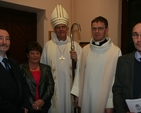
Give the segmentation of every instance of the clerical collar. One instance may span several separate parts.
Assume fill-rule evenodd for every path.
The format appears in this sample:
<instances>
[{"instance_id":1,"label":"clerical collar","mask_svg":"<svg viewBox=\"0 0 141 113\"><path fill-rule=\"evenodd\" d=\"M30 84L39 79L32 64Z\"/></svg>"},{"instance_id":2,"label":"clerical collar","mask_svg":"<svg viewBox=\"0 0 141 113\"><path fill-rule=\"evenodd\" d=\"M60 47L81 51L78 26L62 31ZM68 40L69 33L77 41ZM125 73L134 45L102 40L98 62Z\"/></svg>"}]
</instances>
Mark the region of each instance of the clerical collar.
<instances>
[{"instance_id":1,"label":"clerical collar","mask_svg":"<svg viewBox=\"0 0 141 113\"><path fill-rule=\"evenodd\" d=\"M109 40L105 38L104 40L100 42L95 42L93 39L92 43L93 45L100 46L107 42Z\"/></svg>"}]
</instances>

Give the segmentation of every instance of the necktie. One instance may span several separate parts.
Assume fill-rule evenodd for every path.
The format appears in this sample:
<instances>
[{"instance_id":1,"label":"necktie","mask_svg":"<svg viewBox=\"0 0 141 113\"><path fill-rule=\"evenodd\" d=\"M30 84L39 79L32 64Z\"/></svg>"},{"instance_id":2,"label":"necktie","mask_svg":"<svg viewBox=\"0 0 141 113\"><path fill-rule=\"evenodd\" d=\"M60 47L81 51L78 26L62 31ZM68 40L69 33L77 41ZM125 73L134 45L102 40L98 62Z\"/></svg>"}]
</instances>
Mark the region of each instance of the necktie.
<instances>
[{"instance_id":1,"label":"necktie","mask_svg":"<svg viewBox=\"0 0 141 113\"><path fill-rule=\"evenodd\" d=\"M10 69L8 59L4 58L3 58L2 62L4 62L5 66L5 68L9 73Z\"/></svg>"}]
</instances>

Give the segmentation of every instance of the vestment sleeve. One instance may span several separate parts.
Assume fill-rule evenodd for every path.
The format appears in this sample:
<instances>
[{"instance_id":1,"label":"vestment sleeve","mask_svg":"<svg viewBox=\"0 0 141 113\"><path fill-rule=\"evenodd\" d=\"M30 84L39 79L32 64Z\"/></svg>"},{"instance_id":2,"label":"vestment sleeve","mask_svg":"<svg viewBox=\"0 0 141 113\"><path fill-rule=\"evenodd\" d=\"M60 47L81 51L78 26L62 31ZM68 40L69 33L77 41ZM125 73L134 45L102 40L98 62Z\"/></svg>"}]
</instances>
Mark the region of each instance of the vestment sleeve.
<instances>
[{"instance_id":1,"label":"vestment sleeve","mask_svg":"<svg viewBox=\"0 0 141 113\"><path fill-rule=\"evenodd\" d=\"M80 62L81 64L80 60L81 62L81 57L82 49L78 44L77 46L77 50L76 48L77 56L77 60L75 72L75 75L72 88L71 93L72 94L78 97L79 93L79 85L80 77L79 79L80 73Z\"/></svg>"},{"instance_id":2,"label":"vestment sleeve","mask_svg":"<svg viewBox=\"0 0 141 113\"><path fill-rule=\"evenodd\" d=\"M40 62L44 64L47 64L47 42L44 46L43 51L41 57Z\"/></svg>"},{"instance_id":3,"label":"vestment sleeve","mask_svg":"<svg viewBox=\"0 0 141 113\"><path fill-rule=\"evenodd\" d=\"M107 101L106 108L113 108L113 98L112 87L111 85L109 96ZM114 78L113 80L112 84L113 86Z\"/></svg>"}]
</instances>

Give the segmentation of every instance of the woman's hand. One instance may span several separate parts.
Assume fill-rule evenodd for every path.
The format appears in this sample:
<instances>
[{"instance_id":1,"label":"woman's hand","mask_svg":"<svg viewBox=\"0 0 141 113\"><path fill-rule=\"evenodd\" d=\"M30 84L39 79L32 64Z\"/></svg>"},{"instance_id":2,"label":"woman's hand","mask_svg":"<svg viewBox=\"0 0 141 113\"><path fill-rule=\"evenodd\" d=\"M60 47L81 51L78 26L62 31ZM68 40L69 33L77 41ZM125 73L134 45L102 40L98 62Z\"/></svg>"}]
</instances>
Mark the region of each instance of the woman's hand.
<instances>
[{"instance_id":1,"label":"woman's hand","mask_svg":"<svg viewBox=\"0 0 141 113\"><path fill-rule=\"evenodd\" d=\"M45 102L43 100L39 99L37 100L32 104L32 108L37 111L40 110L42 110L42 106L43 106Z\"/></svg>"}]
</instances>

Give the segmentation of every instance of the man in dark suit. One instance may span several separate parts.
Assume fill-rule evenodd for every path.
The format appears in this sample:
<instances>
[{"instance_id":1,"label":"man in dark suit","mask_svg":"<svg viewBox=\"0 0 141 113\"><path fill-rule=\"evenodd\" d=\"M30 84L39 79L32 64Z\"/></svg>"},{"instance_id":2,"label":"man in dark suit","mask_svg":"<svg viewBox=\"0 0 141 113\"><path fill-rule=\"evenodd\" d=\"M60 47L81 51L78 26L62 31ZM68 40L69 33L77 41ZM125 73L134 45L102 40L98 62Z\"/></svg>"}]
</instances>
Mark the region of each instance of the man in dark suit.
<instances>
[{"instance_id":1,"label":"man in dark suit","mask_svg":"<svg viewBox=\"0 0 141 113\"><path fill-rule=\"evenodd\" d=\"M4 29L0 29L0 112L3 113L28 113L29 104L29 100L28 96L29 94L29 90L26 82L25 79L24 79L19 66L17 62L13 59L6 56L6 52L9 50L10 44L10 37L8 31Z\"/></svg>"},{"instance_id":2,"label":"man in dark suit","mask_svg":"<svg viewBox=\"0 0 141 113\"><path fill-rule=\"evenodd\" d=\"M117 64L115 80L113 87L113 101L114 105L115 113L131 113L131 112L128 107L125 100L128 99L137 99L141 98L141 22L135 25L132 30L132 37L136 51L132 53L119 57Z\"/></svg>"}]
</instances>

